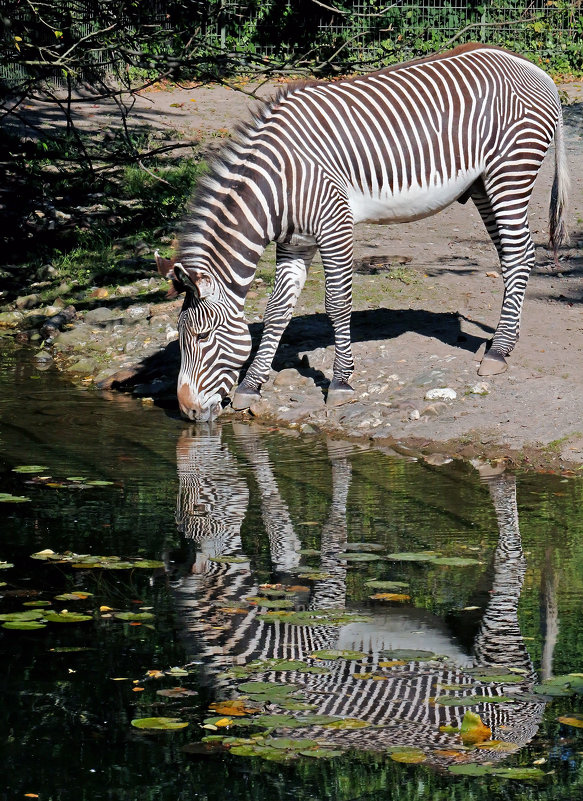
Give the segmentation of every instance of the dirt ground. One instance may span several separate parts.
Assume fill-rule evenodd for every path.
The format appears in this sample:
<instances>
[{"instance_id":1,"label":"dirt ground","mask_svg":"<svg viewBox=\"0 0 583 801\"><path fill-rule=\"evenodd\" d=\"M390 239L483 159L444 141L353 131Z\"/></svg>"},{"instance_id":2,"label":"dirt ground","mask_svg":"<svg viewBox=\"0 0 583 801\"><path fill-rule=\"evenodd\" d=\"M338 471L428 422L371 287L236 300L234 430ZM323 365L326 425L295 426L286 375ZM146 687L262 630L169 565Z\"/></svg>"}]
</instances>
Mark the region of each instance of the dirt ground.
<instances>
[{"instance_id":1,"label":"dirt ground","mask_svg":"<svg viewBox=\"0 0 583 801\"><path fill-rule=\"evenodd\" d=\"M353 332L356 372L353 383L359 397L354 404L334 410L325 409L320 388L312 398L305 388L307 380L330 375L332 356L330 329L323 315L323 278L321 265L316 260L275 365L297 367L300 358L300 372L265 388L265 405L255 413L311 431L324 428L384 442L399 442L469 456L475 453L508 456L519 462L554 459L576 468L583 463L583 94L580 80L560 86L565 102L566 143L572 183L569 214L570 246L562 252L559 269L554 269L545 246L548 230L548 205L554 164L551 150L539 176L529 212L537 251L537 264L528 285L519 343L509 360L508 372L483 379L477 376L478 357L498 320L503 288L496 255L474 206L456 204L438 215L419 222L391 227L361 225L355 230L357 264L386 266L377 274L355 273ZM213 151L257 101L238 91L217 85L185 89L158 89L145 92L135 106L134 119L186 141L192 137ZM250 293L246 309L250 323L260 322L267 298L267 286L259 281ZM83 108L88 124L110 125L108 107ZM425 398L428 389L453 388L456 398L434 401ZM257 274L264 277L273 266L273 249L268 249ZM262 86L261 95L267 98L277 92L277 84Z\"/></svg>"}]
</instances>

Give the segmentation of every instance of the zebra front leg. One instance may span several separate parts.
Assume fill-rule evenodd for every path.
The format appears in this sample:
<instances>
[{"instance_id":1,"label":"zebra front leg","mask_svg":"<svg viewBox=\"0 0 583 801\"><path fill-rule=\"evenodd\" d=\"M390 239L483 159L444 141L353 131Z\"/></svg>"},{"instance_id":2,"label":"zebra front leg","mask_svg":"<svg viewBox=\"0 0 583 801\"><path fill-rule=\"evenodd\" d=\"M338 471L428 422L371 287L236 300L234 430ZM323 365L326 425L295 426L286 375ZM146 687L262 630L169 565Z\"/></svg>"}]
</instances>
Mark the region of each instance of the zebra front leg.
<instances>
[{"instance_id":1,"label":"zebra front leg","mask_svg":"<svg viewBox=\"0 0 583 801\"><path fill-rule=\"evenodd\" d=\"M264 317L264 327L258 351L247 373L235 392L232 403L234 409L239 410L247 409L254 400L259 400L261 387L267 381L275 353L282 335L291 317L298 298L304 285L309 267L317 249L317 245L300 247L278 244L276 251L276 270L274 290L267 305Z\"/></svg>"},{"instance_id":2,"label":"zebra front leg","mask_svg":"<svg viewBox=\"0 0 583 801\"><path fill-rule=\"evenodd\" d=\"M321 247L321 254L326 276L325 308L334 328L335 355L332 379L329 386L326 401L327 406L333 407L352 401L355 394L349 381L354 371L350 329L352 306L352 232L348 253L344 250L342 262L337 258L328 258L327 252Z\"/></svg>"}]
</instances>

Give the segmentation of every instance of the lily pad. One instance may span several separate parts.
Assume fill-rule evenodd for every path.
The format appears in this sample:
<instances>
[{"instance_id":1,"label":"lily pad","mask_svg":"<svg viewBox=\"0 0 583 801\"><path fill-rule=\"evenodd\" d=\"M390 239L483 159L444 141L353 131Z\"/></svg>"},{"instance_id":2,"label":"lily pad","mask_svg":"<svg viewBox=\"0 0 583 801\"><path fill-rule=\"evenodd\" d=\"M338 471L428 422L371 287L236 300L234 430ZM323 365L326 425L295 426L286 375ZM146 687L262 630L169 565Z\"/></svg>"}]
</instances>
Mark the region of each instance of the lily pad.
<instances>
[{"instance_id":1,"label":"lily pad","mask_svg":"<svg viewBox=\"0 0 583 801\"><path fill-rule=\"evenodd\" d=\"M30 498L23 496L16 496L9 493L0 492L0 503L20 503L29 502Z\"/></svg>"},{"instance_id":2,"label":"lily pad","mask_svg":"<svg viewBox=\"0 0 583 801\"><path fill-rule=\"evenodd\" d=\"M369 727L373 724L361 719L355 718L345 718L334 721L324 724L324 728L338 730L351 730Z\"/></svg>"},{"instance_id":3,"label":"lily pad","mask_svg":"<svg viewBox=\"0 0 583 801\"><path fill-rule=\"evenodd\" d=\"M129 622L139 622L148 621L154 619L155 615L149 612L115 612L113 615L114 618L124 621Z\"/></svg>"},{"instance_id":4,"label":"lily pad","mask_svg":"<svg viewBox=\"0 0 583 801\"><path fill-rule=\"evenodd\" d=\"M24 474L28 474L41 473L46 471L50 468L40 465L20 465L14 468L13 467L13 472Z\"/></svg>"},{"instance_id":5,"label":"lily pad","mask_svg":"<svg viewBox=\"0 0 583 801\"><path fill-rule=\"evenodd\" d=\"M388 554L386 558L390 560L399 561L432 561L440 555L434 551L423 551L421 552L401 552Z\"/></svg>"},{"instance_id":6,"label":"lily pad","mask_svg":"<svg viewBox=\"0 0 583 801\"><path fill-rule=\"evenodd\" d=\"M313 658L328 660L344 659L347 660L357 660L365 658L367 654L361 651L342 650L334 649L325 649L313 652L309 655Z\"/></svg>"},{"instance_id":7,"label":"lily pad","mask_svg":"<svg viewBox=\"0 0 583 801\"><path fill-rule=\"evenodd\" d=\"M252 604L269 609L290 609L294 608L294 602L288 599L282 598L265 598L258 596L251 596L244 599Z\"/></svg>"},{"instance_id":8,"label":"lily pad","mask_svg":"<svg viewBox=\"0 0 583 801\"><path fill-rule=\"evenodd\" d=\"M389 755L392 760L398 762L410 764L416 764L421 763L427 760L427 755L420 749L413 747L408 747L396 748L397 747L389 749Z\"/></svg>"},{"instance_id":9,"label":"lily pad","mask_svg":"<svg viewBox=\"0 0 583 801\"><path fill-rule=\"evenodd\" d=\"M421 661L430 661L436 658L436 654L430 651L410 649L393 649L391 650L384 650L380 652L382 656L394 660Z\"/></svg>"},{"instance_id":10,"label":"lily pad","mask_svg":"<svg viewBox=\"0 0 583 801\"><path fill-rule=\"evenodd\" d=\"M409 587L409 583L401 581L379 580L373 579L365 582L365 585L373 589L381 591L398 591Z\"/></svg>"},{"instance_id":11,"label":"lily pad","mask_svg":"<svg viewBox=\"0 0 583 801\"><path fill-rule=\"evenodd\" d=\"M45 618L48 622L63 623L73 623L89 621L93 619L91 615L87 615L74 613L70 613L67 611L57 612L49 611L45 613Z\"/></svg>"},{"instance_id":12,"label":"lily pad","mask_svg":"<svg viewBox=\"0 0 583 801\"><path fill-rule=\"evenodd\" d=\"M21 620L19 621L7 621L2 624L2 628L14 630L37 630L46 628L46 623L41 620Z\"/></svg>"},{"instance_id":13,"label":"lily pad","mask_svg":"<svg viewBox=\"0 0 583 801\"><path fill-rule=\"evenodd\" d=\"M44 611L32 609L27 611L8 613L0 614L0 621L5 621L9 622L38 620L44 617Z\"/></svg>"},{"instance_id":14,"label":"lily pad","mask_svg":"<svg viewBox=\"0 0 583 801\"><path fill-rule=\"evenodd\" d=\"M0 561L0 569L8 569L14 567L14 563L12 563L5 561Z\"/></svg>"},{"instance_id":15,"label":"lily pad","mask_svg":"<svg viewBox=\"0 0 583 801\"><path fill-rule=\"evenodd\" d=\"M182 721L178 718L162 717L151 717L147 718L132 719L131 725L139 729L171 731L185 728L189 725L187 721Z\"/></svg>"},{"instance_id":16,"label":"lily pad","mask_svg":"<svg viewBox=\"0 0 583 801\"><path fill-rule=\"evenodd\" d=\"M445 557L437 557L432 560L432 564L447 566L453 566L462 567L482 564L482 561L468 557Z\"/></svg>"},{"instance_id":17,"label":"lily pad","mask_svg":"<svg viewBox=\"0 0 583 801\"><path fill-rule=\"evenodd\" d=\"M373 553L363 552L345 552L337 555L337 558L344 561L365 562L377 561L383 558L377 554Z\"/></svg>"},{"instance_id":18,"label":"lily pad","mask_svg":"<svg viewBox=\"0 0 583 801\"><path fill-rule=\"evenodd\" d=\"M99 486L97 487L113 486L114 482L106 480L92 480L85 483L90 486Z\"/></svg>"},{"instance_id":19,"label":"lily pad","mask_svg":"<svg viewBox=\"0 0 583 801\"><path fill-rule=\"evenodd\" d=\"M475 763L468 763L464 764L458 764L449 766L448 771L456 775L475 776L484 776L490 773L489 767Z\"/></svg>"},{"instance_id":20,"label":"lily pad","mask_svg":"<svg viewBox=\"0 0 583 801\"><path fill-rule=\"evenodd\" d=\"M316 571L309 571L305 572L299 572L298 575L299 578L311 580L325 580L331 578L332 574L326 572Z\"/></svg>"},{"instance_id":21,"label":"lily pad","mask_svg":"<svg viewBox=\"0 0 583 801\"><path fill-rule=\"evenodd\" d=\"M88 592L72 592L68 593L64 593L55 597L55 600L66 601L75 601L84 600L93 595L92 593Z\"/></svg>"},{"instance_id":22,"label":"lily pad","mask_svg":"<svg viewBox=\"0 0 583 801\"><path fill-rule=\"evenodd\" d=\"M491 703L514 703L516 698L502 695L500 696L482 696L476 695L474 696L457 697L453 696L439 696L435 698L435 703L444 706L473 706L478 704Z\"/></svg>"}]
</instances>

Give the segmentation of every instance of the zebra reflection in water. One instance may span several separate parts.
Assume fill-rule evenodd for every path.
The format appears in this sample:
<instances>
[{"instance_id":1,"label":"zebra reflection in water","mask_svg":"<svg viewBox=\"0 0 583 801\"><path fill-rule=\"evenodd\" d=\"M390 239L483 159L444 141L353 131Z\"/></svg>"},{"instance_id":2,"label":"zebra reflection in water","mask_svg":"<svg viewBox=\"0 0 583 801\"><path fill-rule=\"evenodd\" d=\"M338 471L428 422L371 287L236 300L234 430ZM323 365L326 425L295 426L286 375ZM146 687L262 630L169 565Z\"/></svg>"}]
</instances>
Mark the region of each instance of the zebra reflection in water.
<instances>
[{"instance_id":1,"label":"zebra reflection in water","mask_svg":"<svg viewBox=\"0 0 583 801\"><path fill-rule=\"evenodd\" d=\"M261 515L268 537L273 571L281 582L296 585L297 578L284 575L298 566L300 545L287 507L280 494L260 428L235 423L233 447L222 441L220 427L208 434L184 432L177 449L179 484L177 524L193 554L177 563L174 585L190 658L203 663L204 679L220 697L232 697L237 691L237 680L223 675L227 668L257 659L290 658L303 660L319 649L347 649L367 652L368 659L327 661L327 674L267 671L248 678L296 685L317 714L357 718L383 728L333 730L318 726L301 727L301 736L345 747L382 751L393 746L415 746L426 751L427 763L442 766L455 762L460 737L439 730L444 726L459 727L468 707L492 730L492 737L518 749L534 738L541 720L545 703L524 700L513 703L495 703L496 697L530 690L537 679L519 628L517 608L526 568L518 523L515 477L505 474L487 479L499 529L490 598L469 656L450 634L439 617L413 607L366 612L372 621L341 626L312 626L260 621L261 607L247 606L244 600L260 590L250 563L242 552L241 529L247 511L250 490L246 478L252 476L261 494ZM295 599L300 608L344 608L346 601L346 565L337 557L347 546L346 504L352 476L348 447L332 440L327 444L332 476L332 496L327 520L322 529L320 570L327 577L313 581L311 591L298 594ZM385 667L382 651L403 648L428 649L448 657L443 661L416 661ZM499 674L520 670L520 684L506 684L487 678L477 679L468 668L495 668ZM493 698L470 706L447 706L434 703L435 697L445 693L462 698L480 696ZM472 750L471 762L504 759L504 750ZM384 680L363 680L357 676L377 672ZM239 557L237 562L211 561L225 557Z\"/></svg>"}]
</instances>

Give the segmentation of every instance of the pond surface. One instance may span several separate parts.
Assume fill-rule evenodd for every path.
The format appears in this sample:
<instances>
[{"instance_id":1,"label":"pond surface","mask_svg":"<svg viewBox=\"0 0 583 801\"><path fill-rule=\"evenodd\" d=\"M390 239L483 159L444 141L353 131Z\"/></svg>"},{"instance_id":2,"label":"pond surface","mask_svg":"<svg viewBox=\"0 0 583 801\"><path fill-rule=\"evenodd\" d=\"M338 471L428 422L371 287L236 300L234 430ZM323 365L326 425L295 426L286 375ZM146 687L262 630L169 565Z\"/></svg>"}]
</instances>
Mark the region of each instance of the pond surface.
<instances>
[{"instance_id":1,"label":"pond surface","mask_svg":"<svg viewBox=\"0 0 583 801\"><path fill-rule=\"evenodd\" d=\"M0 358L0 491L2 523L0 579L0 645L2 673L0 797L68 800L299 799L568 799L581 797L583 741L581 722L583 683L583 485L579 476L508 474L457 463L436 466L334 440L237 422L192 428L165 411L119 396L107 399L36 368L25 350L5 350ZM150 718L171 719L174 730L152 730Z\"/></svg>"}]
</instances>

